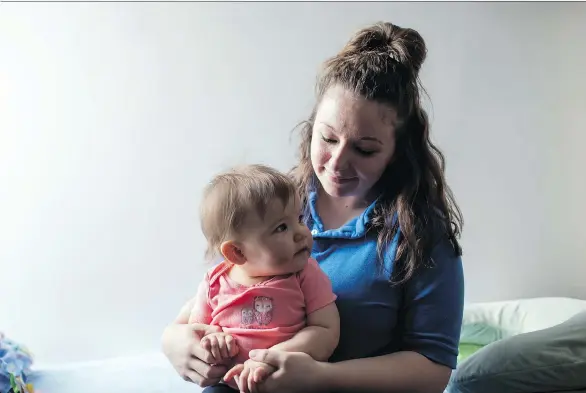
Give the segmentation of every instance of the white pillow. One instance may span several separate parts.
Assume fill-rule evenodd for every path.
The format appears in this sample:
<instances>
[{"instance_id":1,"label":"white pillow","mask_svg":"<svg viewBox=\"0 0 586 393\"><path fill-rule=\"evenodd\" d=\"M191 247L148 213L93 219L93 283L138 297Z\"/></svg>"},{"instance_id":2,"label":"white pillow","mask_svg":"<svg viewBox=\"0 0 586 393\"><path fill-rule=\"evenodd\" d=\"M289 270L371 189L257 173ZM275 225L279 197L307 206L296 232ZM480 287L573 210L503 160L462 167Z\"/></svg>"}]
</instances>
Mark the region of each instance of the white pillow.
<instances>
[{"instance_id":1,"label":"white pillow","mask_svg":"<svg viewBox=\"0 0 586 393\"><path fill-rule=\"evenodd\" d=\"M551 327L563 322L586 309L586 300L567 298L546 297L494 302L472 303L465 305L463 320L463 325L485 324L500 329L506 337L535 331Z\"/></svg>"}]
</instances>

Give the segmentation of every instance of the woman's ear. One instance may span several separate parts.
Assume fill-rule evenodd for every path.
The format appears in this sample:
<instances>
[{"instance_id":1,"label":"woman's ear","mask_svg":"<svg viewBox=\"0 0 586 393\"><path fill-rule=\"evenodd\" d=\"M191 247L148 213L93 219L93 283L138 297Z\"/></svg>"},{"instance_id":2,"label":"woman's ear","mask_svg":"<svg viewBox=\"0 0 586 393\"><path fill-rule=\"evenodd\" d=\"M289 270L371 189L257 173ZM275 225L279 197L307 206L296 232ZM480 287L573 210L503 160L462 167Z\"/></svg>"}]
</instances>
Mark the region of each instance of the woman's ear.
<instances>
[{"instance_id":1,"label":"woman's ear","mask_svg":"<svg viewBox=\"0 0 586 393\"><path fill-rule=\"evenodd\" d=\"M246 259L239 244L233 241L226 241L221 244L220 249L221 252L227 261L237 265L241 265L245 263Z\"/></svg>"}]
</instances>

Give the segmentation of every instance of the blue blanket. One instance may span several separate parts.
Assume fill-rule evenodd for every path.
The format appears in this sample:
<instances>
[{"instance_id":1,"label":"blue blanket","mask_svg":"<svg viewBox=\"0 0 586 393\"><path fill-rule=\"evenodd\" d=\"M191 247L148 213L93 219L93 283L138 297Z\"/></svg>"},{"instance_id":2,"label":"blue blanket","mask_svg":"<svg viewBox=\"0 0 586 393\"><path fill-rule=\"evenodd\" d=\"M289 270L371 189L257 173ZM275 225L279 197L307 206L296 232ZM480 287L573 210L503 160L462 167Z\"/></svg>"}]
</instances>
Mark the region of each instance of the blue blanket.
<instances>
[{"instance_id":1,"label":"blue blanket","mask_svg":"<svg viewBox=\"0 0 586 393\"><path fill-rule=\"evenodd\" d=\"M31 353L23 346L6 337L3 333L0 333L0 392L9 392L11 388L19 387L22 393L26 393L26 385L30 373L33 360Z\"/></svg>"}]
</instances>

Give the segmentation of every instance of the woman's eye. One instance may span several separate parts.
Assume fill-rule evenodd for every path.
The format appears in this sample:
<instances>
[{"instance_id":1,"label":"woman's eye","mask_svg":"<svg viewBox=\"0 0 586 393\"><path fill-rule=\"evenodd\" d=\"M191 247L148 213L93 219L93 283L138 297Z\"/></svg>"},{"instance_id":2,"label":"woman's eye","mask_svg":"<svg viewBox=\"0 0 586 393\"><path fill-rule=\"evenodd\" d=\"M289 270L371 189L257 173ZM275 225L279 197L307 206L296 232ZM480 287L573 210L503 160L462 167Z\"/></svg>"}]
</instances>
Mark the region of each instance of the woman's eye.
<instances>
[{"instance_id":1,"label":"woman's eye","mask_svg":"<svg viewBox=\"0 0 586 393\"><path fill-rule=\"evenodd\" d=\"M303 215L299 215L299 223L304 223L304 217Z\"/></svg>"},{"instance_id":2,"label":"woman's eye","mask_svg":"<svg viewBox=\"0 0 586 393\"><path fill-rule=\"evenodd\" d=\"M331 144L331 143L335 143L336 141L332 139L326 138L326 137L322 135L322 138L324 142Z\"/></svg>"},{"instance_id":3,"label":"woman's eye","mask_svg":"<svg viewBox=\"0 0 586 393\"><path fill-rule=\"evenodd\" d=\"M365 150L358 147L355 148L358 153L363 156L371 156L377 152L375 151Z\"/></svg>"},{"instance_id":4,"label":"woman's eye","mask_svg":"<svg viewBox=\"0 0 586 393\"><path fill-rule=\"evenodd\" d=\"M276 228L275 232L283 232L287 230L288 228L286 224L282 224L280 225Z\"/></svg>"}]
</instances>

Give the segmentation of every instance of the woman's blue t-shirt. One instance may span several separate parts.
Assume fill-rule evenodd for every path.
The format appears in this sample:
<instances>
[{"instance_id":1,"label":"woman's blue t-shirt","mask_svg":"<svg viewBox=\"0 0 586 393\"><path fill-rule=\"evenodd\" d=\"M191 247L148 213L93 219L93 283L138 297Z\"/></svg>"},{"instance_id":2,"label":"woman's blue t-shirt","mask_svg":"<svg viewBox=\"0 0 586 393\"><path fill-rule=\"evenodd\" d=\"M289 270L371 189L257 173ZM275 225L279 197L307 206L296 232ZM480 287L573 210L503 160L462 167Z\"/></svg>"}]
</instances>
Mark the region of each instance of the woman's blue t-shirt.
<instances>
[{"instance_id":1,"label":"woman's blue t-shirt","mask_svg":"<svg viewBox=\"0 0 586 393\"><path fill-rule=\"evenodd\" d=\"M389 282L397 247L398 234L387 249L383 270L377 260L377 239L375 231L368 231L368 223L376 202L369 207L359 216L337 229L325 231L315 207L317 193L311 192L308 199L311 216L308 223L314 239L312 254L329 278L338 297L337 304L341 319L341 335L339 344L330 361L337 361L382 355L400 351L415 351L436 362L455 369L462 319L464 295L464 282L462 262L448 241L438 244L432 253L433 267L419 269L406 283L392 286Z\"/></svg>"}]
</instances>

